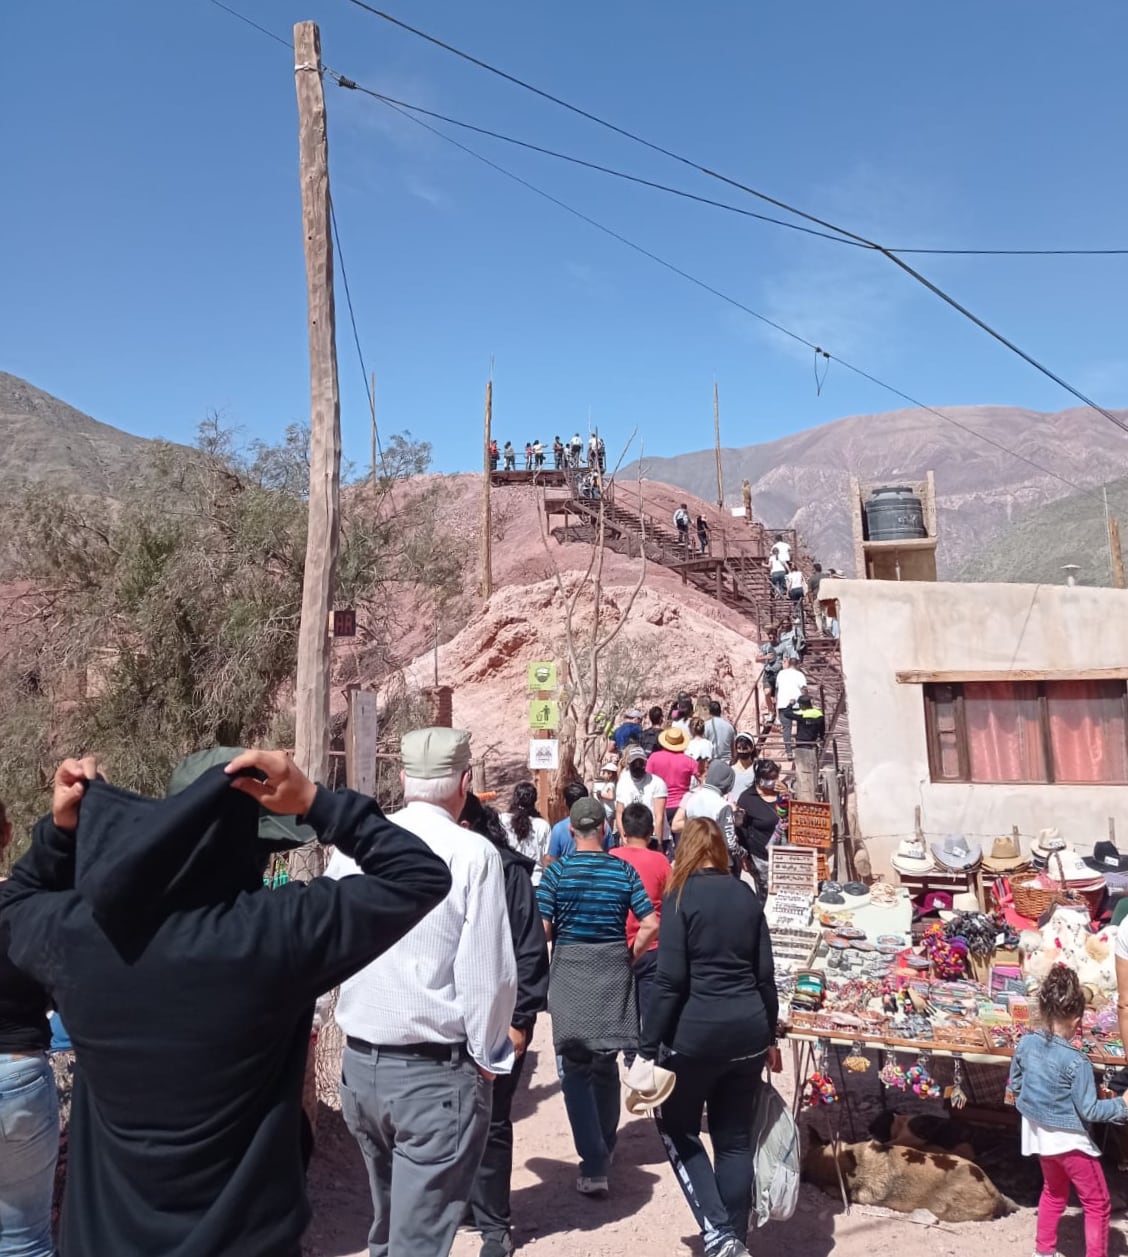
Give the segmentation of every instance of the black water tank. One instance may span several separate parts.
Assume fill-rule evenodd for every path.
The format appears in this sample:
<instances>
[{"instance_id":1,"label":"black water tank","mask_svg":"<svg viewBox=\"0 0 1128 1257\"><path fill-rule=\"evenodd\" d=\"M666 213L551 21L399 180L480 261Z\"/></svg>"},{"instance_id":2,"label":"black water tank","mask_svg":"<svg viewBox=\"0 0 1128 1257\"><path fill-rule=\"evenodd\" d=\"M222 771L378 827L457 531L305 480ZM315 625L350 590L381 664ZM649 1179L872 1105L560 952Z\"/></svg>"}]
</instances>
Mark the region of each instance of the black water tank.
<instances>
[{"instance_id":1,"label":"black water tank","mask_svg":"<svg viewBox=\"0 0 1128 1257\"><path fill-rule=\"evenodd\" d=\"M927 533L924 523L922 502L909 487L904 486L876 487L865 506L866 528L869 541L892 541L925 538Z\"/></svg>"}]
</instances>

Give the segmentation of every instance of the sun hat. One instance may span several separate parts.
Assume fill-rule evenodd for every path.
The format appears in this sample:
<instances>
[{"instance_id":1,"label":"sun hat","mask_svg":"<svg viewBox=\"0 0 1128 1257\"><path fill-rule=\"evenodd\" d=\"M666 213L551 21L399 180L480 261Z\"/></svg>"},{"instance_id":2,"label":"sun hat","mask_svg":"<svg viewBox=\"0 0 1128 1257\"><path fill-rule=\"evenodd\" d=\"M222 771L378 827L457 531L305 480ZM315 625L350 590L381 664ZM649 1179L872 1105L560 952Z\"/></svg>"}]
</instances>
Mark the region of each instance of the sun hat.
<instances>
[{"instance_id":1,"label":"sun hat","mask_svg":"<svg viewBox=\"0 0 1128 1257\"><path fill-rule=\"evenodd\" d=\"M1101 881L1100 873L1095 874L1092 867L1074 849L1070 849L1060 854L1060 870L1061 876L1067 884L1077 885L1088 884ZM1058 863L1056 859L1048 866L1047 871L1052 875L1057 871Z\"/></svg>"},{"instance_id":2,"label":"sun hat","mask_svg":"<svg viewBox=\"0 0 1128 1257\"><path fill-rule=\"evenodd\" d=\"M999 872L1005 872L1018 869L1028 862L1023 855L1017 838L1010 836L1002 836L994 839L990 854L983 857L984 868Z\"/></svg>"},{"instance_id":3,"label":"sun hat","mask_svg":"<svg viewBox=\"0 0 1128 1257\"><path fill-rule=\"evenodd\" d=\"M922 840L918 841L914 838L905 838L900 842L897 852L891 858L891 864L899 872L917 875L931 871L935 866Z\"/></svg>"},{"instance_id":4,"label":"sun hat","mask_svg":"<svg viewBox=\"0 0 1128 1257\"><path fill-rule=\"evenodd\" d=\"M572 806L569 813L569 820L571 828L579 834L590 834L603 827L606 823L606 813L600 800L590 797L578 799Z\"/></svg>"},{"instance_id":5,"label":"sun hat","mask_svg":"<svg viewBox=\"0 0 1128 1257\"><path fill-rule=\"evenodd\" d=\"M1052 853L1065 850L1068 846L1057 828L1043 828L1038 833L1031 847L1032 856L1045 861Z\"/></svg>"},{"instance_id":6,"label":"sun hat","mask_svg":"<svg viewBox=\"0 0 1128 1257\"><path fill-rule=\"evenodd\" d=\"M932 852L935 860L944 870L960 872L970 869L979 864L983 853L977 841L969 841L963 834L949 834L939 843L932 844Z\"/></svg>"},{"instance_id":7,"label":"sun hat","mask_svg":"<svg viewBox=\"0 0 1128 1257\"><path fill-rule=\"evenodd\" d=\"M921 898L918 911L922 916L932 912L950 911L953 906L953 897L951 893L946 891L930 891Z\"/></svg>"},{"instance_id":8,"label":"sun hat","mask_svg":"<svg viewBox=\"0 0 1128 1257\"><path fill-rule=\"evenodd\" d=\"M688 733L683 729L677 726L670 726L669 728L663 729L658 738L659 745L665 750L676 753L686 751L690 741Z\"/></svg>"},{"instance_id":9,"label":"sun hat","mask_svg":"<svg viewBox=\"0 0 1128 1257\"><path fill-rule=\"evenodd\" d=\"M613 757L607 759L603 764L601 768L601 772L615 771L617 773L619 769L619 761Z\"/></svg>"},{"instance_id":10,"label":"sun hat","mask_svg":"<svg viewBox=\"0 0 1128 1257\"><path fill-rule=\"evenodd\" d=\"M622 1080L627 1089L625 1105L629 1113L636 1116L649 1116L669 1098L677 1084L675 1073L641 1057L636 1057L630 1068L623 1076Z\"/></svg>"},{"instance_id":11,"label":"sun hat","mask_svg":"<svg viewBox=\"0 0 1128 1257\"><path fill-rule=\"evenodd\" d=\"M1097 843L1091 856L1083 858L1084 864L1090 868L1103 874L1116 874L1125 872L1128 868L1128 856L1120 854L1114 842L1106 840Z\"/></svg>"}]
</instances>

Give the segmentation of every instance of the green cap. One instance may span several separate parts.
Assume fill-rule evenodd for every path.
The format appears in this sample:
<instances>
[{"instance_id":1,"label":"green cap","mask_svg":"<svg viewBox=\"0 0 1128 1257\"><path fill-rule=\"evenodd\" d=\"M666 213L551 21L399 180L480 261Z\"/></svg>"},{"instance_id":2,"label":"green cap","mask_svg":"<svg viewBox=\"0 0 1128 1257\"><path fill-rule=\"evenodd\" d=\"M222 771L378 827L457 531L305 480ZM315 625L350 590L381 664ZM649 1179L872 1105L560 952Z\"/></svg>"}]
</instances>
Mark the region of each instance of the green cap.
<instances>
[{"instance_id":1,"label":"green cap","mask_svg":"<svg viewBox=\"0 0 1128 1257\"><path fill-rule=\"evenodd\" d=\"M179 794L206 771L216 766L227 764L245 752L243 747L213 747L187 755L176 765L169 780L166 797ZM294 817L276 815L261 808L257 836L277 851L290 850L316 841L317 835L311 827L299 824Z\"/></svg>"},{"instance_id":2,"label":"green cap","mask_svg":"<svg viewBox=\"0 0 1128 1257\"><path fill-rule=\"evenodd\" d=\"M458 776L470 767L470 734L463 730L441 727L428 727L407 732L400 740L404 774L415 779L425 780Z\"/></svg>"},{"instance_id":3,"label":"green cap","mask_svg":"<svg viewBox=\"0 0 1128 1257\"><path fill-rule=\"evenodd\" d=\"M591 834L603 828L606 823L606 814L602 802L595 798L588 797L577 800L570 810L569 817L570 825L575 832L581 834Z\"/></svg>"}]
</instances>

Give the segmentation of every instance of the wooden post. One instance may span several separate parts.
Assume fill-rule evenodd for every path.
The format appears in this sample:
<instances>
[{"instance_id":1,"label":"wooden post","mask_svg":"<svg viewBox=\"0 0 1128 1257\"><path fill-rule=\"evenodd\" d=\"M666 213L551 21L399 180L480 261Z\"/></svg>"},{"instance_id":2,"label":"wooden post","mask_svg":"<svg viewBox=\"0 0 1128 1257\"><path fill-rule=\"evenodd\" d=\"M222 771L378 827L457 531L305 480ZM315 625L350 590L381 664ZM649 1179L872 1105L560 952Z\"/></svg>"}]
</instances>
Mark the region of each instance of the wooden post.
<instances>
[{"instance_id":1,"label":"wooden post","mask_svg":"<svg viewBox=\"0 0 1128 1257\"><path fill-rule=\"evenodd\" d=\"M490 498L491 488L491 473L490 450L492 419L492 372L487 382L485 394L484 423L484 445L483 450L484 464L481 535L481 592L483 601L488 602L492 592L492 523Z\"/></svg>"},{"instance_id":2,"label":"wooden post","mask_svg":"<svg viewBox=\"0 0 1128 1257\"><path fill-rule=\"evenodd\" d=\"M334 595L339 537L340 442L340 410L335 342L335 319L326 120L318 26L312 22L299 22L294 28L295 76L299 121L300 182L306 267L311 394L309 519L298 649L295 706L295 763L310 778L324 783L328 772L331 657L328 624Z\"/></svg>"},{"instance_id":3,"label":"wooden post","mask_svg":"<svg viewBox=\"0 0 1128 1257\"><path fill-rule=\"evenodd\" d=\"M746 521L751 525L753 517L752 507L751 484L746 478L742 483L742 499Z\"/></svg>"},{"instance_id":4,"label":"wooden post","mask_svg":"<svg viewBox=\"0 0 1128 1257\"><path fill-rule=\"evenodd\" d=\"M719 395L718 384L714 381L714 421L715 451L717 486L717 507L723 509L724 503L723 478L721 454L719 420Z\"/></svg>"},{"instance_id":5,"label":"wooden post","mask_svg":"<svg viewBox=\"0 0 1128 1257\"><path fill-rule=\"evenodd\" d=\"M817 762L818 758L818 747L814 744L797 744L794 748L794 758L796 774L795 783L795 797L801 801L815 801L818 776Z\"/></svg>"},{"instance_id":6,"label":"wooden post","mask_svg":"<svg viewBox=\"0 0 1128 1257\"><path fill-rule=\"evenodd\" d=\"M1125 565L1122 551L1118 518L1110 515L1107 520L1112 582L1113 587L1121 589L1126 587Z\"/></svg>"},{"instance_id":7,"label":"wooden post","mask_svg":"<svg viewBox=\"0 0 1128 1257\"><path fill-rule=\"evenodd\" d=\"M375 796L377 783L376 761L378 729L378 703L377 694L370 690L353 689L349 692L346 743L346 782L349 788L366 795Z\"/></svg>"}]
</instances>

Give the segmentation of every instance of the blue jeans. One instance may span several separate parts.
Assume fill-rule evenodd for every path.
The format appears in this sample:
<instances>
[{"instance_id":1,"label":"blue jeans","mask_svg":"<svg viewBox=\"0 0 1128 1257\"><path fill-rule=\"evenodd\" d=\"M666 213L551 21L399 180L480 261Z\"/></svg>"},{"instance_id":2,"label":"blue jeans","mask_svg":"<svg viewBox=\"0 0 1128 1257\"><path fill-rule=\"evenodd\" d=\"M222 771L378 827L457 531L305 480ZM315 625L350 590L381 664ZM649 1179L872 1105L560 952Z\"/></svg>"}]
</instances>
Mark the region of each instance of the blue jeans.
<instances>
[{"instance_id":1,"label":"blue jeans","mask_svg":"<svg viewBox=\"0 0 1128 1257\"><path fill-rule=\"evenodd\" d=\"M59 1137L58 1099L54 1076L45 1054L25 1056L0 1055L0 1257L52 1257L54 1250L51 1234L51 1210Z\"/></svg>"},{"instance_id":2,"label":"blue jeans","mask_svg":"<svg viewBox=\"0 0 1128 1257\"><path fill-rule=\"evenodd\" d=\"M575 1052L571 1055L557 1056L557 1067L567 1112L577 1153L580 1159L580 1175L587 1177L606 1177L616 1141L620 1109L620 1086L616 1053Z\"/></svg>"}]
</instances>

